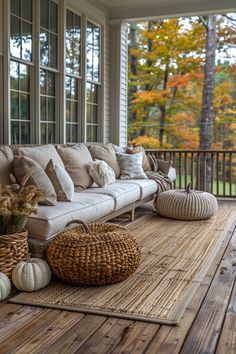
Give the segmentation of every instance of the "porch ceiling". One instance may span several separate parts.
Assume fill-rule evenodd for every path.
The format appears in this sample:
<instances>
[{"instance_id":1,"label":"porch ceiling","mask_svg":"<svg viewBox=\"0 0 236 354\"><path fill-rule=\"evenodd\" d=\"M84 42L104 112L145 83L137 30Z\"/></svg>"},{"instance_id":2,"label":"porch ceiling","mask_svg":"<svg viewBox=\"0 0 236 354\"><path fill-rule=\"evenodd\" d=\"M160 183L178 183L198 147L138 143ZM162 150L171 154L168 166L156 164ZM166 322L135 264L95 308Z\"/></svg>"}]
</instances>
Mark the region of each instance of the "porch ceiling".
<instances>
[{"instance_id":1,"label":"porch ceiling","mask_svg":"<svg viewBox=\"0 0 236 354\"><path fill-rule=\"evenodd\" d=\"M114 22L129 20L135 20L148 19L162 17L170 17L188 15L212 13L232 12L236 11L236 5L235 0L164 0L99 0L95 0L96 4L100 3L104 7L108 8L110 20ZM94 0L89 0L89 2L94 2Z\"/></svg>"}]
</instances>

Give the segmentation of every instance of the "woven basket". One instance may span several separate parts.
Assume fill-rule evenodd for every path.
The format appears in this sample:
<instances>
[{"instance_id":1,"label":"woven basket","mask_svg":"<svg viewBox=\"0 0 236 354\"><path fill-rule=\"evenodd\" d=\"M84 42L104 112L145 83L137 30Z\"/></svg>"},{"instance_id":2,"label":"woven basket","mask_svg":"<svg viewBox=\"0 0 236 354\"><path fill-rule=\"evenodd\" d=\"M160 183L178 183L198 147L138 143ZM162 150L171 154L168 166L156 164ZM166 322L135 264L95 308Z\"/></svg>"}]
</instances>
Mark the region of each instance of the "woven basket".
<instances>
[{"instance_id":1,"label":"woven basket","mask_svg":"<svg viewBox=\"0 0 236 354\"><path fill-rule=\"evenodd\" d=\"M53 273L63 281L70 284L77 285L101 285L119 282L129 277L138 267L140 260L140 252L139 245L133 234L124 227L118 225L106 223L91 223L87 225L80 221L73 221L66 225L68 226L74 222L82 224L78 226L64 230L50 242L47 248L47 260Z\"/></svg>"},{"instance_id":2,"label":"woven basket","mask_svg":"<svg viewBox=\"0 0 236 354\"><path fill-rule=\"evenodd\" d=\"M11 280L11 274L16 264L23 260L26 260L28 256L28 244L27 239L28 235L28 231L24 231L13 234L5 235L0 235L0 272L5 273Z\"/></svg>"},{"instance_id":3,"label":"woven basket","mask_svg":"<svg viewBox=\"0 0 236 354\"><path fill-rule=\"evenodd\" d=\"M158 197L155 202L155 206L157 213L163 216L176 219L185 220L198 220L207 219L215 215L218 210L218 204L216 198L212 194L205 192L193 190L190 189L191 185L190 183L186 190L171 190L160 193Z\"/></svg>"}]
</instances>

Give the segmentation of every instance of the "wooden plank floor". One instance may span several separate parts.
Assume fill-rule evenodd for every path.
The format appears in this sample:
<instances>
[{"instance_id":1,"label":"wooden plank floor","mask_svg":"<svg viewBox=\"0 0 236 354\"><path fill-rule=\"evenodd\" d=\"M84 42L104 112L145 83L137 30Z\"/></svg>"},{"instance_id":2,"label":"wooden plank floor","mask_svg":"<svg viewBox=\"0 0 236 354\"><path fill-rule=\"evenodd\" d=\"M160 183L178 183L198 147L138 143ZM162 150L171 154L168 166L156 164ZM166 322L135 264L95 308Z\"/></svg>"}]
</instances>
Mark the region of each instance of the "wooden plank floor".
<instances>
[{"instance_id":1,"label":"wooden plank floor","mask_svg":"<svg viewBox=\"0 0 236 354\"><path fill-rule=\"evenodd\" d=\"M179 327L153 324L137 321L118 319L72 312L46 309L35 307L17 305L0 302L0 354L15 353L19 354L48 353L53 354L57 353L104 354L110 353L115 354L142 354L173 354L214 353L221 354L236 353L236 285L235 281L236 273L236 231L235 224L229 229L224 241L207 274L190 302ZM221 208L232 208L236 211L236 201L219 201ZM136 217L140 217L145 213L152 213L150 205L137 209ZM119 219L119 223L128 223Z\"/></svg>"}]
</instances>

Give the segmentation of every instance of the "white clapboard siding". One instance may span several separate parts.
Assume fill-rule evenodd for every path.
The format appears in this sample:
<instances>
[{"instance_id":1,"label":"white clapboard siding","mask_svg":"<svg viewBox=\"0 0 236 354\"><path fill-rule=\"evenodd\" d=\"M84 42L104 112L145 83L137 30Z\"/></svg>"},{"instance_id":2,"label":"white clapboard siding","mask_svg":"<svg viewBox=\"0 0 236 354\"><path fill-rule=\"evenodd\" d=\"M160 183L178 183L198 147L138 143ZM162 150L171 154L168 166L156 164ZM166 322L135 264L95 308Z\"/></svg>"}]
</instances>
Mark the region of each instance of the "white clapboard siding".
<instances>
[{"instance_id":1,"label":"white clapboard siding","mask_svg":"<svg viewBox=\"0 0 236 354\"><path fill-rule=\"evenodd\" d=\"M119 146L123 146L127 145L127 91L128 69L128 39L127 26L122 24L121 28L120 59L120 129Z\"/></svg>"},{"instance_id":2,"label":"white clapboard siding","mask_svg":"<svg viewBox=\"0 0 236 354\"><path fill-rule=\"evenodd\" d=\"M104 79L103 77L104 83L104 113L103 120L104 118L103 129L104 129L103 134L103 139L104 143L110 142L111 140L110 132L111 126L110 122L111 118L111 99L110 94L111 96L110 88L111 86L110 69L110 27L107 23L104 26Z\"/></svg>"}]
</instances>

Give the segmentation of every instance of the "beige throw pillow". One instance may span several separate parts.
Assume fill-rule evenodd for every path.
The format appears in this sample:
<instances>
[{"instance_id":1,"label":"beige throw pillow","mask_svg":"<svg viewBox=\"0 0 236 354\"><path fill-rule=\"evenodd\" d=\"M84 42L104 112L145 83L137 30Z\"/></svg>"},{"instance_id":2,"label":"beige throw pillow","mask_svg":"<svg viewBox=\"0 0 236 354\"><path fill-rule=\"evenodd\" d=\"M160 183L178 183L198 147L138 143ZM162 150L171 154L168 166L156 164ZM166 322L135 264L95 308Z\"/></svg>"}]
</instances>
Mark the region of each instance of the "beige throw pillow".
<instances>
[{"instance_id":1,"label":"beige throw pillow","mask_svg":"<svg viewBox=\"0 0 236 354\"><path fill-rule=\"evenodd\" d=\"M9 184L11 184L10 175L13 171L13 154L11 149L7 146L2 146L4 147L0 147L0 183Z\"/></svg>"},{"instance_id":2,"label":"beige throw pillow","mask_svg":"<svg viewBox=\"0 0 236 354\"><path fill-rule=\"evenodd\" d=\"M75 190L79 191L91 186L93 182L91 177L89 175L87 167L88 163L93 161L90 153L88 149L85 144L78 144L68 147L64 147L58 146L57 148L58 152L62 159L66 170L70 176L74 184Z\"/></svg>"},{"instance_id":3,"label":"beige throw pillow","mask_svg":"<svg viewBox=\"0 0 236 354\"><path fill-rule=\"evenodd\" d=\"M41 145L43 146L29 147L19 148L18 151L19 156L25 156L30 158L37 162L41 167L45 170L50 160L52 159L54 163L60 166L64 167L64 166L63 162L56 149L53 145Z\"/></svg>"},{"instance_id":4,"label":"beige throw pillow","mask_svg":"<svg viewBox=\"0 0 236 354\"><path fill-rule=\"evenodd\" d=\"M19 184L22 180L30 171L33 175L27 180L27 185L34 185L42 190L45 194L45 200L41 201L40 204L51 205L57 205L57 198L56 193L50 180L45 172L41 166L35 161L29 158L22 156L24 157L15 156L13 161L13 165L14 173Z\"/></svg>"},{"instance_id":5,"label":"beige throw pillow","mask_svg":"<svg viewBox=\"0 0 236 354\"><path fill-rule=\"evenodd\" d=\"M119 164L118 164L115 151L111 143L110 143L106 145L95 145L97 144L91 145L89 146L89 150L94 160L96 159L105 161L114 171L117 179L120 175L120 171Z\"/></svg>"},{"instance_id":6,"label":"beige throw pillow","mask_svg":"<svg viewBox=\"0 0 236 354\"><path fill-rule=\"evenodd\" d=\"M54 164L52 159L51 159L48 164L45 171L51 182L55 190L57 196L57 200L60 201L72 201L74 194L74 185L72 179L64 168L58 165Z\"/></svg>"},{"instance_id":7,"label":"beige throw pillow","mask_svg":"<svg viewBox=\"0 0 236 354\"><path fill-rule=\"evenodd\" d=\"M113 169L104 161L99 160L95 160L95 161L89 163L88 166L88 171L93 180L97 185L99 187L105 187L115 182L116 180L115 173Z\"/></svg>"}]
</instances>

